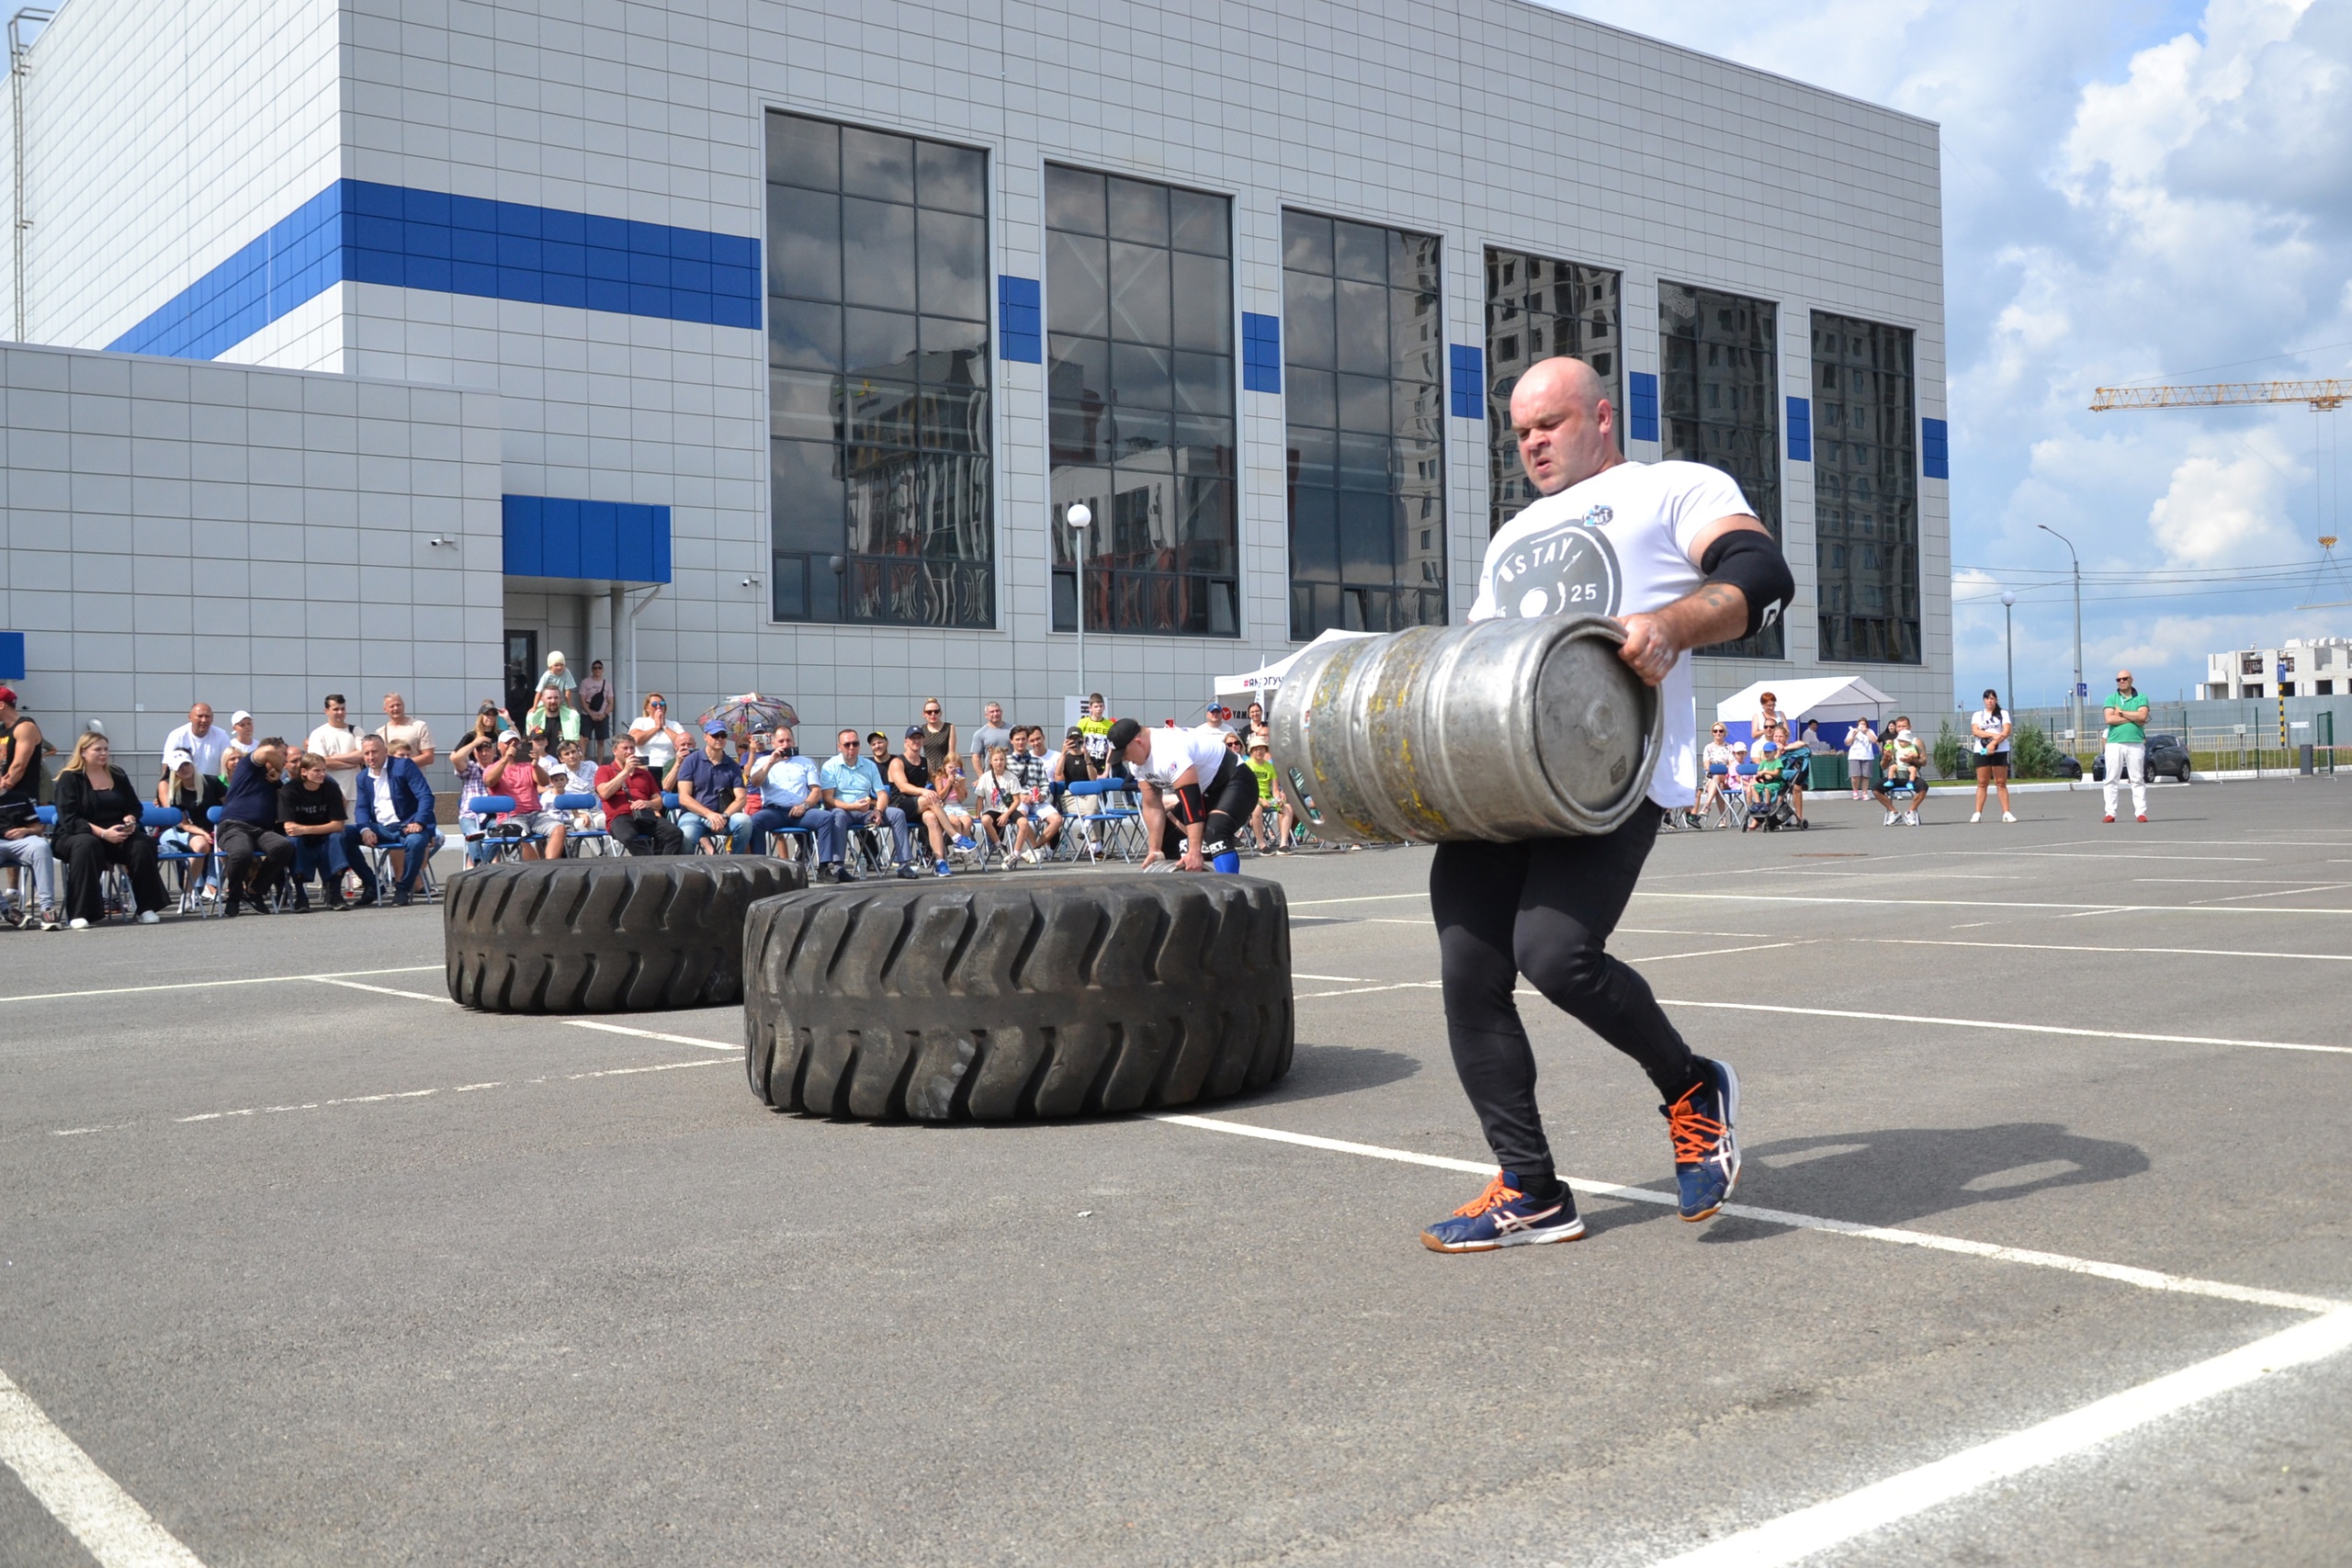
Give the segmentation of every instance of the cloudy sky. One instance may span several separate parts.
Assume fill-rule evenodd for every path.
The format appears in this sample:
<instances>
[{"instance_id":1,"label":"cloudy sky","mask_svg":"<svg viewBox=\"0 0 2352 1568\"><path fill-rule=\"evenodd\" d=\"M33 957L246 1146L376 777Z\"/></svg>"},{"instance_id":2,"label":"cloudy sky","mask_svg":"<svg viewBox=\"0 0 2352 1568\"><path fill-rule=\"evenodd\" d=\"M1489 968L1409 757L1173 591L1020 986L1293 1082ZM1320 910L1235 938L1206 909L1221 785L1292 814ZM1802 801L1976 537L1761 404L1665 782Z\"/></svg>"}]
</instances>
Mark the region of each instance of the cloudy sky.
<instances>
[{"instance_id":1,"label":"cloudy sky","mask_svg":"<svg viewBox=\"0 0 2352 1568\"><path fill-rule=\"evenodd\" d=\"M2086 568L2085 656L2093 682L2129 663L2150 693L2168 699L2202 680L2206 651L2295 636L2352 636L2352 606L2297 608L2352 597L2352 581L2313 585L2312 570L2255 571L2316 560L2323 519L2352 517L2334 503L2328 442L2342 423L2340 472L2352 478L2352 414L2316 415L2304 407L2089 414L2092 388L2133 381L2233 382L2352 374L2352 0L1827 0L1787 8L1738 0L1562 0L1562 8L1929 118L1942 127L1955 561L1955 687L1969 696L2003 680L2001 588L2017 590L2018 705L2062 701L2074 654L2066 550L2037 524L2071 536Z\"/></svg>"}]
</instances>

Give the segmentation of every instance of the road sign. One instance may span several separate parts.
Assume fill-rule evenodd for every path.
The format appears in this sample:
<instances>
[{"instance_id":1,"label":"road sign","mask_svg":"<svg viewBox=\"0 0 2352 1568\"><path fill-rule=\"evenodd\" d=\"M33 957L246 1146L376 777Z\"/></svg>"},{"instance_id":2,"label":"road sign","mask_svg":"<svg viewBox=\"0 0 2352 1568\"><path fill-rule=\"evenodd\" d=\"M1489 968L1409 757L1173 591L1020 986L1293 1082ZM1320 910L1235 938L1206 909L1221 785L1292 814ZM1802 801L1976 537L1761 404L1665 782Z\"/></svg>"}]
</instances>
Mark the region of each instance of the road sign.
<instances>
[{"instance_id":1,"label":"road sign","mask_svg":"<svg viewBox=\"0 0 2352 1568\"><path fill-rule=\"evenodd\" d=\"M2087 683L2078 682L2075 694L2079 697L2087 695L2088 688Z\"/></svg>"}]
</instances>

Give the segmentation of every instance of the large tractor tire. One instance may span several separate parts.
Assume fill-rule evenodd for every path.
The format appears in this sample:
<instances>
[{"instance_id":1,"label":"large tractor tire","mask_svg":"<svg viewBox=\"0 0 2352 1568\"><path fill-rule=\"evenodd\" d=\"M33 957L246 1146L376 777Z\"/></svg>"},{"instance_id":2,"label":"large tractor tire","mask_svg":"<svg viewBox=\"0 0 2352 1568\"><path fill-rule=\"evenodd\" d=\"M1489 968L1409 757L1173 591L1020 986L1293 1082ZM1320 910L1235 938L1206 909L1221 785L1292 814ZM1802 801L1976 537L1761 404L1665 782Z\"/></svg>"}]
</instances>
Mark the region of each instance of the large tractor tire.
<instances>
[{"instance_id":1,"label":"large tractor tire","mask_svg":"<svg viewBox=\"0 0 2352 1568\"><path fill-rule=\"evenodd\" d=\"M740 1001L745 916L756 901L803 887L806 874L798 864L763 857L682 856L581 859L499 864L466 870L449 878L444 897L447 978L450 997L466 1007L498 1012L611 1012L723 1006Z\"/></svg>"},{"instance_id":2,"label":"large tractor tire","mask_svg":"<svg viewBox=\"0 0 2352 1568\"><path fill-rule=\"evenodd\" d=\"M1279 884L1244 876L1152 874L1109 878L1021 878L803 891L753 906L744 933L747 1069L752 1090L775 1109L845 1118L993 1121L1119 1112L1178 1106L1262 1089L1286 1074L1295 1050L1287 902Z\"/></svg>"}]
</instances>

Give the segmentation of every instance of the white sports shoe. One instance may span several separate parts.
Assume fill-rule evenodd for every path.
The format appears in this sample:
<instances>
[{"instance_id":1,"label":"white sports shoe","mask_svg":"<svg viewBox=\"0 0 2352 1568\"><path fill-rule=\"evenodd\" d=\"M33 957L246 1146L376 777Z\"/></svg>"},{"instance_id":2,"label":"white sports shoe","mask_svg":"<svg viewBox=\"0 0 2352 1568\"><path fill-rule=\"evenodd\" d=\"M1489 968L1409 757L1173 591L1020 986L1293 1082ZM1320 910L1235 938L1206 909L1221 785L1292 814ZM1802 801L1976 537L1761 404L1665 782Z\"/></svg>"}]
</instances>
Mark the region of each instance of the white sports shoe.
<instances>
[{"instance_id":1,"label":"white sports shoe","mask_svg":"<svg viewBox=\"0 0 2352 1568\"><path fill-rule=\"evenodd\" d=\"M90 928L90 923L86 919L75 918L69 922L68 929L74 931L85 931Z\"/></svg>"},{"instance_id":2,"label":"white sports shoe","mask_svg":"<svg viewBox=\"0 0 2352 1568\"><path fill-rule=\"evenodd\" d=\"M2017 819L2011 812L2004 811L2002 817L2002 820L2006 823L2014 823Z\"/></svg>"},{"instance_id":3,"label":"white sports shoe","mask_svg":"<svg viewBox=\"0 0 2352 1568\"><path fill-rule=\"evenodd\" d=\"M1916 809L1905 812L1905 825L1914 826L1919 825L1917 811Z\"/></svg>"},{"instance_id":4,"label":"white sports shoe","mask_svg":"<svg viewBox=\"0 0 2352 1568\"><path fill-rule=\"evenodd\" d=\"M139 913L137 918L138 923L144 925L153 925L160 923L160 916L155 910L146 910Z\"/></svg>"},{"instance_id":5,"label":"white sports shoe","mask_svg":"<svg viewBox=\"0 0 2352 1568\"><path fill-rule=\"evenodd\" d=\"M1894 825L1897 822L1900 813L1894 810L1889 809L1886 814L1883 825L1890 826Z\"/></svg>"},{"instance_id":6,"label":"white sports shoe","mask_svg":"<svg viewBox=\"0 0 2352 1568\"><path fill-rule=\"evenodd\" d=\"M1972 813L1970 820L1972 824L1981 822L1982 817L1982 810Z\"/></svg>"}]
</instances>

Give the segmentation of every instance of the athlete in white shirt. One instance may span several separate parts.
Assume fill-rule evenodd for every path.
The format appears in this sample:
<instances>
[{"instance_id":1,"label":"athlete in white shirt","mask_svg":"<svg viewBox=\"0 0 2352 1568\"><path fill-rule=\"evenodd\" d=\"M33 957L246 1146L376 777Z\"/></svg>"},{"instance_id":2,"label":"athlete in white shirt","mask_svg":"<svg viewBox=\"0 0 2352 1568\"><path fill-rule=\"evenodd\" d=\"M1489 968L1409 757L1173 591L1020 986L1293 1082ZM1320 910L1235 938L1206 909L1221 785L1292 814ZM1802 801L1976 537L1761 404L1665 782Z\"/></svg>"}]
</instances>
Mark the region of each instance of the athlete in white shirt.
<instances>
[{"instance_id":1,"label":"athlete in white shirt","mask_svg":"<svg viewBox=\"0 0 2352 1568\"><path fill-rule=\"evenodd\" d=\"M1619 451L1614 411L1589 367L1552 357L1521 375L1509 405L1523 468L1541 496L1489 541L1471 619L1566 614L1613 615L1626 630L1620 656L1664 701L1666 738L1645 807L1610 834L1508 843L1461 841L1438 844L1430 875L1450 1041L1457 1070L1501 1168L1483 1194L1421 1234L1432 1250L1464 1252L1581 1236L1572 1196L1558 1179L1535 1102L1535 1060L1512 996L1520 977L1643 1066L1665 1100L1683 1218L1701 1221L1717 1213L1737 1178L1736 1079L1726 1066L1692 1054L1638 974L1605 951L1667 810L1693 803L1698 763L1688 650L1750 635L1776 619L1793 593L1793 580L1775 541L1728 475L1698 463L1629 463Z\"/></svg>"},{"instance_id":2,"label":"athlete in white shirt","mask_svg":"<svg viewBox=\"0 0 2352 1568\"><path fill-rule=\"evenodd\" d=\"M1225 743L1224 732L1213 727L1147 729L1132 717L1112 723L1107 737L1110 756L1124 756L1142 788L1138 792L1148 849L1144 866L1174 858L1185 871L1203 872L1210 860L1225 852L1234 827L1249 819L1257 804L1256 777Z\"/></svg>"}]
</instances>

